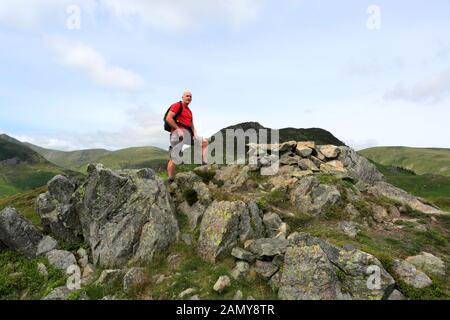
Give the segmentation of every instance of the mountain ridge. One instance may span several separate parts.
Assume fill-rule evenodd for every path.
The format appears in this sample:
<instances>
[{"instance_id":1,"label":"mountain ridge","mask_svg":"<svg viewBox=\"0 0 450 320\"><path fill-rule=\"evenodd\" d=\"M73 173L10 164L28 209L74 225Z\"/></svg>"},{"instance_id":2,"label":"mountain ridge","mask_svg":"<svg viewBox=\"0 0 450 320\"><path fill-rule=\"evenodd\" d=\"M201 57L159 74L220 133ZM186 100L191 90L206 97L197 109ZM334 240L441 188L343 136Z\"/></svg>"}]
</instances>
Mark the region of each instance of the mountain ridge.
<instances>
[{"instance_id":1,"label":"mountain ridge","mask_svg":"<svg viewBox=\"0 0 450 320\"><path fill-rule=\"evenodd\" d=\"M345 143L337 138L330 132L324 129L320 128L300 128L288 127L279 129L275 129L263 126L258 122L242 122L237 124L226 127L218 131L216 134L220 132L224 133L228 129L243 129L244 131L249 129L253 129L257 131L257 134L259 129L279 130L279 135L280 143L291 141L313 141L317 144L323 144L321 145L329 144L339 146L345 146ZM268 136L270 139L270 134Z\"/></svg>"}]
</instances>

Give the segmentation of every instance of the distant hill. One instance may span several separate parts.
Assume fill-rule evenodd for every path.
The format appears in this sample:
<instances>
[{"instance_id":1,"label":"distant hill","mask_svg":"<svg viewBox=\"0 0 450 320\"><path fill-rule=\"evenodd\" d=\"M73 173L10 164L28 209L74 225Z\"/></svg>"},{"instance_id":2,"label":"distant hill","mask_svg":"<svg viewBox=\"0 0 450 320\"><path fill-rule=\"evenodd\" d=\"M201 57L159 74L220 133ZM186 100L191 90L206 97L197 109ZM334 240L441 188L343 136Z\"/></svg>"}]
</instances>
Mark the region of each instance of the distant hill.
<instances>
[{"instance_id":1,"label":"distant hill","mask_svg":"<svg viewBox=\"0 0 450 320\"><path fill-rule=\"evenodd\" d=\"M37 146L30 143L23 143L41 155L46 159L51 162L61 167L76 170L87 163L93 162L97 159L103 156L111 153L112 152L104 149L92 149L72 151L68 152L48 149Z\"/></svg>"},{"instance_id":2,"label":"distant hill","mask_svg":"<svg viewBox=\"0 0 450 320\"><path fill-rule=\"evenodd\" d=\"M14 163L25 162L29 164L43 163L47 161L35 151L29 149L25 146L19 141L15 139L4 134L0 135L0 162L7 163Z\"/></svg>"},{"instance_id":3,"label":"distant hill","mask_svg":"<svg viewBox=\"0 0 450 320\"><path fill-rule=\"evenodd\" d=\"M29 147L37 152L49 161L64 168L82 172L86 172L87 165L90 163L101 163L110 168L115 169L132 169L148 167L158 170L165 167L168 156L168 152L162 149L155 147L142 147L128 148L115 151L111 151L104 149L91 149L72 151L67 152L42 148L33 144L25 143Z\"/></svg>"},{"instance_id":4,"label":"distant hill","mask_svg":"<svg viewBox=\"0 0 450 320\"><path fill-rule=\"evenodd\" d=\"M279 134L280 142L285 142L294 140L297 141L314 141L318 144L330 144L340 146L346 145L329 132L323 129L317 128L310 128L306 129L300 128L283 128L279 130ZM224 133L228 129L243 129L244 131L249 129L253 129L257 131L257 133L259 129L272 129L263 126L257 122L244 122L221 129L220 132Z\"/></svg>"},{"instance_id":5,"label":"distant hill","mask_svg":"<svg viewBox=\"0 0 450 320\"><path fill-rule=\"evenodd\" d=\"M36 152L17 140L6 135L0 135L0 198L12 195L21 192L33 189L44 185L55 175L65 170L51 163Z\"/></svg>"},{"instance_id":6,"label":"distant hill","mask_svg":"<svg viewBox=\"0 0 450 320\"><path fill-rule=\"evenodd\" d=\"M450 149L434 148L421 148L399 147L375 147L359 151L359 154L378 163L385 165L402 167L411 170L420 175L425 174L443 175L449 177L450 175Z\"/></svg>"},{"instance_id":7,"label":"distant hill","mask_svg":"<svg viewBox=\"0 0 450 320\"><path fill-rule=\"evenodd\" d=\"M115 151L111 151L96 159L94 162L103 164L107 167L113 169L128 169L151 168L157 170L165 168L168 158L168 151L155 147L135 147L133 148L128 148ZM87 162L84 166L80 167L80 171L86 172Z\"/></svg>"}]
</instances>

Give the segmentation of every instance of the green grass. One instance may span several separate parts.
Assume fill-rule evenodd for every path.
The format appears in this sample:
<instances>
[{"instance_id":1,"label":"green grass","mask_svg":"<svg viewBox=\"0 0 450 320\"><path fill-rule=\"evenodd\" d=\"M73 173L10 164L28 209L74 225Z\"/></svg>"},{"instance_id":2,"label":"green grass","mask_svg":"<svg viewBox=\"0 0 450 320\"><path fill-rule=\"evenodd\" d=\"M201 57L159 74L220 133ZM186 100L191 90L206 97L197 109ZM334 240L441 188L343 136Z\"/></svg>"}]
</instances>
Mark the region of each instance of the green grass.
<instances>
[{"instance_id":1,"label":"green grass","mask_svg":"<svg viewBox=\"0 0 450 320\"><path fill-rule=\"evenodd\" d=\"M373 163L377 168L385 177L387 182L392 184L416 196L425 198L444 210L450 211L450 177L426 174L424 175L416 175L403 171L395 170L395 168L387 166L374 162Z\"/></svg>"},{"instance_id":2,"label":"green grass","mask_svg":"<svg viewBox=\"0 0 450 320\"><path fill-rule=\"evenodd\" d=\"M428 148L391 147L376 147L363 150L358 152L365 157L383 165L390 166L397 166L412 170L419 175L428 174L440 175L450 177L450 149Z\"/></svg>"},{"instance_id":3,"label":"green grass","mask_svg":"<svg viewBox=\"0 0 450 320\"><path fill-rule=\"evenodd\" d=\"M5 209L3 208L10 207L15 208L26 218L32 222L35 226L40 226L40 218L35 211L34 207L35 201L38 195L47 191L47 187L46 186L22 193L9 197L0 200L0 210Z\"/></svg>"},{"instance_id":4,"label":"green grass","mask_svg":"<svg viewBox=\"0 0 450 320\"><path fill-rule=\"evenodd\" d=\"M339 183L341 179L331 174L319 174L317 176L321 184L332 185L338 184Z\"/></svg>"},{"instance_id":5,"label":"green grass","mask_svg":"<svg viewBox=\"0 0 450 320\"><path fill-rule=\"evenodd\" d=\"M257 299L277 299L277 296L268 285L266 281L257 277L250 277L243 280L235 281L230 275L231 271L235 263L234 259L230 258L225 259L213 264L206 262L199 257L194 247L186 245L180 242L173 246L171 252L179 255L179 263L175 264L169 264L165 258L161 257L156 258L147 268L147 279L153 279L157 275L164 274L172 278L159 284L154 283L154 281L149 284L153 299L179 299L178 297L181 292L189 288L195 288L197 293L201 298L215 300L232 299L237 290L241 290L245 298L250 295ZM223 275L230 276L231 282L231 286L221 294L214 292L213 287L218 278Z\"/></svg>"},{"instance_id":6,"label":"green grass","mask_svg":"<svg viewBox=\"0 0 450 320\"><path fill-rule=\"evenodd\" d=\"M395 279L397 280L397 284L403 294L412 300L436 300L447 299L449 298L445 292L443 288L443 284L436 279L432 279L434 283L430 286L422 289L417 289L407 284L399 279Z\"/></svg>"},{"instance_id":7,"label":"green grass","mask_svg":"<svg viewBox=\"0 0 450 320\"><path fill-rule=\"evenodd\" d=\"M266 199L269 204L279 208L288 208L290 205L289 198L287 193L280 190L274 190L269 193L266 197Z\"/></svg>"},{"instance_id":8,"label":"green grass","mask_svg":"<svg viewBox=\"0 0 450 320\"><path fill-rule=\"evenodd\" d=\"M266 199L261 197L261 198L256 199L256 204L257 204L259 209L264 213L268 212L270 210L270 206L267 201Z\"/></svg>"},{"instance_id":9,"label":"green grass","mask_svg":"<svg viewBox=\"0 0 450 320\"><path fill-rule=\"evenodd\" d=\"M40 299L48 294L55 288L65 284L65 276L58 270L50 266L47 260L44 258L31 259L8 250L0 253L0 300L31 300ZM48 274L47 279L38 272L37 265L40 262L47 266Z\"/></svg>"},{"instance_id":10,"label":"green grass","mask_svg":"<svg viewBox=\"0 0 450 320\"><path fill-rule=\"evenodd\" d=\"M305 214L297 213L292 217L285 217L283 220L288 224L290 228L290 232L294 232L297 231L301 232L306 226L312 223L316 219L313 217Z\"/></svg>"},{"instance_id":11,"label":"green grass","mask_svg":"<svg viewBox=\"0 0 450 320\"><path fill-rule=\"evenodd\" d=\"M17 193L26 191L40 187L44 185L56 175L63 172L64 170L49 163L44 163L32 164L22 163L15 165L10 165L0 164L0 199L6 197L13 195Z\"/></svg>"}]
</instances>

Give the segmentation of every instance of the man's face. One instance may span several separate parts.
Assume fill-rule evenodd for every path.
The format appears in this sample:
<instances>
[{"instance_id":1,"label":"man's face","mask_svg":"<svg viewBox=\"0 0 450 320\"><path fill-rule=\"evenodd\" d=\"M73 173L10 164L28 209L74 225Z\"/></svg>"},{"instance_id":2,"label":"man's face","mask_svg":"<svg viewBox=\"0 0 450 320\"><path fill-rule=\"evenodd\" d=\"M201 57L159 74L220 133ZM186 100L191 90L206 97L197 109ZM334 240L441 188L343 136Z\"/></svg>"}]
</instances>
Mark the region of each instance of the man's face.
<instances>
[{"instance_id":1,"label":"man's face","mask_svg":"<svg viewBox=\"0 0 450 320\"><path fill-rule=\"evenodd\" d=\"M190 92L185 92L182 97L183 101L186 105L189 105L191 103L192 99L192 93Z\"/></svg>"}]
</instances>

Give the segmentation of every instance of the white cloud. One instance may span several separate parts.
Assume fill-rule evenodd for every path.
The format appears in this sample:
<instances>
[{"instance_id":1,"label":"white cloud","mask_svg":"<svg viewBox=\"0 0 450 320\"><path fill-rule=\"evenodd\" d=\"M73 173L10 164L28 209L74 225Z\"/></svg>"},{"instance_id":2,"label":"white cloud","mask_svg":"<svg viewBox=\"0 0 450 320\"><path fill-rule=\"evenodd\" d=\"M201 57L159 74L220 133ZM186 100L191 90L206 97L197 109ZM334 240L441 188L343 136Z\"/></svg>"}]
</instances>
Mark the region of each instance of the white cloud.
<instances>
[{"instance_id":1,"label":"white cloud","mask_svg":"<svg viewBox=\"0 0 450 320\"><path fill-rule=\"evenodd\" d=\"M75 150L78 146L72 142L60 138L44 136L16 135L14 135L15 139L16 139L22 142L26 142L42 147L49 149L60 150Z\"/></svg>"},{"instance_id":2,"label":"white cloud","mask_svg":"<svg viewBox=\"0 0 450 320\"><path fill-rule=\"evenodd\" d=\"M101 0L102 6L110 10L116 18L123 22L130 23L134 18L138 18L142 22L147 25L154 27L172 31L180 31L197 26L200 23L208 19L214 21L221 18L234 27L238 27L242 24L253 20L257 17L265 0L192 0L188 1L184 0L154 0L150 1L140 0Z\"/></svg>"},{"instance_id":3,"label":"white cloud","mask_svg":"<svg viewBox=\"0 0 450 320\"><path fill-rule=\"evenodd\" d=\"M17 139L24 142L28 142L42 147L55 150L68 151L87 149L101 148L110 150L114 150L131 147L150 146L155 146L163 148L167 148L168 144L168 133L167 138L162 129L162 125L151 127L129 127L123 128L117 131L101 131L81 133L59 132L54 135L12 135Z\"/></svg>"},{"instance_id":4,"label":"white cloud","mask_svg":"<svg viewBox=\"0 0 450 320\"><path fill-rule=\"evenodd\" d=\"M55 134L50 135L46 134L26 134L14 135L18 140L29 142L36 145L51 149L66 151L97 148L102 148L110 150L115 150L128 147L153 146L164 148L168 148L168 134L163 129L162 114L157 113L147 106L143 106L128 109L127 115L130 120L130 124L109 131L105 130L87 131L82 133L78 133L66 131L59 131Z\"/></svg>"},{"instance_id":5,"label":"white cloud","mask_svg":"<svg viewBox=\"0 0 450 320\"><path fill-rule=\"evenodd\" d=\"M404 68L405 62L399 57L381 62L379 60L375 59L365 61L361 61L351 60L345 65L344 69L344 73L354 76L370 76L388 71L394 71Z\"/></svg>"},{"instance_id":6,"label":"white cloud","mask_svg":"<svg viewBox=\"0 0 450 320\"><path fill-rule=\"evenodd\" d=\"M108 87L125 90L135 90L139 89L144 85L144 81L139 75L127 70L116 66L110 65L102 55L92 48L79 42L72 42L60 37L49 38L49 44L55 55L57 61L62 65L81 70L87 74L89 78L97 84Z\"/></svg>"},{"instance_id":7,"label":"white cloud","mask_svg":"<svg viewBox=\"0 0 450 320\"><path fill-rule=\"evenodd\" d=\"M76 1L70 0L1 0L0 5L0 24L18 27L32 27L47 21L58 21L58 23L67 18L66 8L73 4L80 6L83 18L87 14L97 16L106 12L122 23L129 24L139 21L149 26L170 31L182 31L195 27L208 20L215 21L220 20L236 28L257 18L265 0L150 0L80 0Z\"/></svg>"},{"instance_id":8,"label":"white cloud","mask_svg":"<svg viewBox=\"0 0 450 320\"><path fill-rule=\"evenodd\" d=\"M450 68L447 69L439 73L428 79L420 81L413 85L408 87L401 83L397 84L394 88L390 89L385 93L384 98L386 100L403 100L413 102L427 102L436 103L446 97L450 91Z\"/></svg>"},{"instance_id":9,"label":"white cloud","mask_svg":"<svg viewBox=\"0 0 450 320\"><path fill-rule=\"evenodd\" d=\"M346 145L350 146L351 147L357 151L362 150L380 145L378 141L374 139L360 140L355 140L349 139L344 141Z\"/></svg>"}]
</instances>

